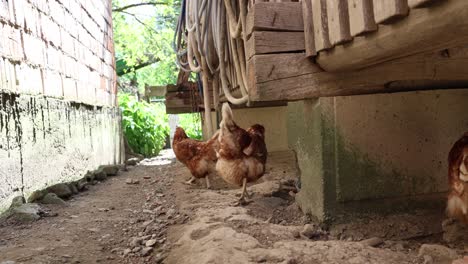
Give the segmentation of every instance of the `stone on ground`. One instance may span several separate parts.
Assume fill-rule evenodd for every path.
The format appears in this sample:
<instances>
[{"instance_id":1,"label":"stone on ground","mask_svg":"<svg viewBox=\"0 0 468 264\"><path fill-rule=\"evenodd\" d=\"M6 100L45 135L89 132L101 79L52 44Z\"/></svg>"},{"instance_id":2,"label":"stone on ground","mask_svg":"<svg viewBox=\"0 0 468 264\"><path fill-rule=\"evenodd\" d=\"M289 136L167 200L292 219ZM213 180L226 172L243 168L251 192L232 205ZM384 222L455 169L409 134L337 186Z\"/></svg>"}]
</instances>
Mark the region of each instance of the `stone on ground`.
<instances>
[{"instance_id":1,"label":"stone on ground","mask_svg":"<svg viewBox=\"0 0 468 264\"><path fill-rule=\"evenodd\" d=\"M133 166L137 165L140 160L140 159L135 157L133 158L127 159L125 162L125 164L129 166Z\"/></svg>"},{"instance_id":2,"label":"stone on ground","mask_svg":"<svg viewBox=\"0 0 468 264\"><path fill-rule=\"evenodd\" d=\"M37 204L32 203L28 203L12 209L9 213L8 218L11 219L15 220L19 222L29 222L34 221L40 219L42 211L39 205Z\"/></svg>"},{"instance_id":3,"label":"stone on ground","mask_svg":"<svg viewBox=\"0 0 468 264\"><path fill-rule=\"evenodd\" d=\"M49 193L55 193L58 197L63 198L69 198L73 194L69 187L66 183L60 183L51 186L46 189Z\"/></svg>"},{"instance_id":4,"label":"stone on ground","mask_svg":"<svg viewBox=\"0 0 468 264\"><path fill-rule=\"evenodd\" d=\"M43 197L40 201L43 204L53 204L62 205L66 205L65 201L60 198L54 193L49 193Z\"/></svg>"},{"instance_id":5,"label":"stone on ground","mask_svg":"<svg viewBox=\"0 0 468 264\"><path fill-rule=\"evenodd\" d=\"M102 165L97 169L100 170L101 170L105 172L107 176L116 176L119 170L119 167L116 165Z\"/></svg>"},{"instance_id":6,"label":"stone on ground","mask_svg":"<svg viewBox=\"0 0 468 264\"><path fill-rule=\"evenodd\" d=\"M459 257L455 250L449 248L442 245L430 244L424 244L420 247L419 252L419 254L417 254L421 257L428 256L432 257L434 263L445 264L445 263L450 264L454 260L458 258Z\"/></svg>"},{"instance_id":7,"label":"stone on ground","mask_svg":"<svg viewBox=\"0 0 468 264\"><path fill-rule=\"evenodd\" d=\"M24 197L22 196L19 196L15 197L12 201L11 206L10 204L10 208L16 208L21 206L26 202Z\"/></svg>"},{"instance_id":8,"label":"stone on ground","mask_svg":"<svg viewBox=\"0 0 468 264\"><path fill-rule=\"evenodd\" d=\"M43 198L47 193L45 190L37 190L30 194L27 200L28 203L32 203L39 200Z\"/></svg>"}]
</instances>

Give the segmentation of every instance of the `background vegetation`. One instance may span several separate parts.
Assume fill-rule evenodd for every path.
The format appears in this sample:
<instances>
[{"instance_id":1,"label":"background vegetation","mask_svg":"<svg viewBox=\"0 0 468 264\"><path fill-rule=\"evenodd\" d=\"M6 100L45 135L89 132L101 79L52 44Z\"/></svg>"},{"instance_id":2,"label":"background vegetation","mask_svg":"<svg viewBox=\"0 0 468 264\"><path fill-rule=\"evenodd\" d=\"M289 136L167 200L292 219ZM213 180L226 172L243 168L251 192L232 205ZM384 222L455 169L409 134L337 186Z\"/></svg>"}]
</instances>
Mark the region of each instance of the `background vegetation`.
<instances>
[{"instance_id":1,"label":"background vegetation","mask_svg":"<svg viewBox=\"0 0 468 264\"><path fill-rule=\"evenodd\" d=\"M177 20L180 10L180 0L112 0L114 36L119 92L119 103L123 113L123 129L129 144L134 151L148 157L157 155L164 146L169 133L168 118L165 112L165 107L163 103L149 103L138 100L137 94L143 94L145 85L158 85L175 84L178 72L175 62L175 55L172 49L172 41ZM200 119L199 114L184 114L179 116L179 125L185 129L190 138L202 139Z\"/></svg>"}]
</instances>

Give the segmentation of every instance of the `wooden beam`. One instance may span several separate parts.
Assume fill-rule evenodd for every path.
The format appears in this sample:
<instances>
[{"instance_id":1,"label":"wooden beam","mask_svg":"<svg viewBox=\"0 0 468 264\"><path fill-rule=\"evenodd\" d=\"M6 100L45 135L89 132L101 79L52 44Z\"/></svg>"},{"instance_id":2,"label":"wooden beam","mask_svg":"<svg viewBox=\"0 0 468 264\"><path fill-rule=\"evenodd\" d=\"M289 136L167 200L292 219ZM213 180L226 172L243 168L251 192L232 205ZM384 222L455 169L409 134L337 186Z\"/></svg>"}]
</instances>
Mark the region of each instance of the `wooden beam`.
<instances>
[{"instance_id":1,"label":"wooden beam","mask_svg":"<svg viewBox=\"0 0 468 264\"><path fill-rule=\"evenodd\" d=\"M254 31L247 43L247 51L246 49L247 58L250 58L254 55L260 54L277 53L283 52L302 51L305 49L304 44L304 32L283 32L261 31Z\"/></svg>"},{"instance_id":2,"label":"wooden beam","mask_svg":"<svg viewBox=\"0 0 468 264\"><path fill-rule=\"evenodd\" d=\"M328 31L328 22L327 13L326 0L312 0L312 6L314 30L315 47L317 52L323 50L331 48Z\"/></svg>"},{"instance_id":3,"label":"wooden beam","mask_svg":"<svg viewBox=\"0 0 468 264\"><path fill-rule=\"evenodd\" d=\"M414 8L422 8L427 7L432 4L436 4L434 3L444 1L446 0L408 0L408 3L409 7Z\"/></svg>"},{"instance_id":4,"label":"wooden beam","mask_svg":"<svg viewBox=\"0 0 468 264\"><path fill-rule=\"evenodd\" d=\"M329 37L331 45L338 45L352 40L350 32L349 16L348 9L348 5L347 0L327 0L327 15L328 21Z\"/></svg>"},{"instance_id":5,"label":"wooden beam","mask_svg":"<svg viewBox=\"0 0 468 264\"><path fill-rule=\"evenodd\" d=\"M268 2L257 2L252 7L247 16L246 28L247 36L251 35L253 31L303 31L304 28L302 16L301 3L297 2L272 3Z\"/></svg>"},{"instance_id":6,"label":"wooden beam","mask_svg":"<svg viewBox=\"0 0 468 264\"><path fill-rule=\"evenodd\" d=\"M329 51L321 52L317 57L317 62L321 67L327 71L346 71L360 69L413 54L430 51L440 50L447 47L452 47L468 43L468 1L464 0L454 0L442 2L429 8L419 9L413 9L410 16L403 20L389 26L382 27L376 32L363 38L355 38L353 42L348 45L338 46Z\"/></svg>"},{"instance_id":7,"label":"wooden beam","mask_svg":"<svg viewBox=\"0 0 468 264\"><path fill-rule=\"evenodd\" d=\"M370 32L377 30L377 25L374 20L373 7L372 0L348 0L348 6L350 21L350 32L353 37L358 36Z\"/></svg>"},{"instance_id":8,"label":"wooden beam","mask_svg":"<svg viewBox=\"0 0 468 264\"><path fill-rule=\"evenodd\" d=\"M408 15L409 10L407 0L373 0L374 15L376 23L382 24L391 23L399 19Z\"/></svg>"},{"instance_id":9,"label":"wooden beam","mask_svg":"<svg viewBox=\"0 0 468 264\"><path fill-rule=\"evenodd\" d=\"M313 15L312 12L312 0L302 0L302 6L304 26L304 37L306 54L308 57L315 56L316 54L314 35Z\"/></svg>"},{"instance_id":10,"label":"wooden beam","mask_svg":"<svg viewBox=\"0 0 468 264\"><path fill-rule=\"evenodd\" d=\"M249 94L252 101L262 101L285 100L291 101L317 97L338 96L391 92L402 91L401 87L388 85L395 82L408 81L424 81L428 83L437 83L439 88L447 88L444 84L451 85L456 82L461 87L468 87L468 45L441 52L432 52L419 54L395 60L369 68L351 72L332 73L323 71L320 67L305 57L303 53L298 53L267 55L256 55L249 62L249 74L248 78L250 86ZM434 85L427 88L422 87L406 87L405 90L434 89Z\"/></svg>"},{"instance_id":11,"label":"wooden beam","mask_svg":"<svg viewBox=\"0 0 468 264\"><path fill-rule=\"evenodd\" d=\"M166 95L167 91L167 86L146 86L144 96L149 97L161 97Z\"/></svg>"}]
</instances>

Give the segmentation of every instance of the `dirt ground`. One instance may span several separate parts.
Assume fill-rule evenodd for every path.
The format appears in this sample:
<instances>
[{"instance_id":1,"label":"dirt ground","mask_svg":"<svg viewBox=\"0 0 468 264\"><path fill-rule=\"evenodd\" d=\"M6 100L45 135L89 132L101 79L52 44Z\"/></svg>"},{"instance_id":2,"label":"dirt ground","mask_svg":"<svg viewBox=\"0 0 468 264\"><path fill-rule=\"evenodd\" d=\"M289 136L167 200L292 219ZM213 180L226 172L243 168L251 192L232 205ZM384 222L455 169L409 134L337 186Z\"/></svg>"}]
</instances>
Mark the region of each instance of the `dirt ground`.
<instances>
[{"instance_id":1,"label":"dirt ground","mask_svg":"<svg viewBox=\"0 0 468 264\"><path fill-rule=\"evenodd\" d=\"M192 187L182 183L189 178L189 171L175 160L170 151L165 151L162 157L142 161L139 165L95 185L89 186L89 190L74 196L63 205L41 205L49 215L29 224L22 224L8 221L0 223L0 263L184 263L282 263L286 264L305 263L451 263L433 256L419 253L423 244L442 244L453 249L447 254L453 259L468 255L468 248L462 244L443 244L441 227L443 214L423 211L406 214L351 219L346 223L326 227L312 223L308 217L304 216L294 202L296 172L294 157L290 152L273 153L268 163L267 173L261 180L249 187L249 191L254 194L252 203L243 207L232 206L241 190L227 186L220 178L213 179L213 189L207 191L202 180Z\"/></svg>"}]
</instances>

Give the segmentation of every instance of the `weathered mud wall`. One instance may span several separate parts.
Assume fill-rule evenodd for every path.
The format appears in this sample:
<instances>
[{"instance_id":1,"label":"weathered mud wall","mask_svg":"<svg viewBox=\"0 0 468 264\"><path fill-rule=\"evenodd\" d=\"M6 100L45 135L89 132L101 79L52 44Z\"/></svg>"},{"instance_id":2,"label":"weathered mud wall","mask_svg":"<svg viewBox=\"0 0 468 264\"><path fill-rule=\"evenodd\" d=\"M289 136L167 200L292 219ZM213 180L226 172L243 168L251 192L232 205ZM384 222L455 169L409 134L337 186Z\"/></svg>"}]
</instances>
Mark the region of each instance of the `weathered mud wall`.
<instances>
[{"instance_id":1,"label":"weathered mud wall","mask_svg":"<svg viewBox=\"0 0 468 264\"><path fill-rule=\"evenodd\" d=\"M32 191L44 188L55 183L76 180L83 176L87 170L92 170L103 164L115 164L120 162L120 111L116 108L93 106L42 97L36 97L6 93L0 93L0 180L0 208L6 207L14 196L23 194L27 197Z\"/></svg>"},{"instance_id":2,"label":"weathered mud wall","mask_svg":"<svg viewBox=\"0 0 468 264\"><path fill-rule=\"evenodd\" d=\"M468 89L460 89L373 95L328 98L290 103L288 107L289 117L288 123L289 145L296 151L301 172L302 189L298 196L298 200L305 210L314 214L319 218L324 219L338 208L349 207L357 200L362 206L364 201L371 201L376 199L400 199L401 203L417 197L431 197L439 194L442 198L447 190L447 155L452 145L464 132L468 131ZM385 207L381 200L376 204ZM432 204L427 205L438 206L444 203Z\"/></svg>"},{"instance_id":3,"label":"weathered mud wall","mask_svg":"<svg viewBox=\"0 0 468 264\"><path fill-rule=\"evenodd\" d=\"M8 204L14 195L22 194L26 196L33 191L61 181L66 181L81 177L89 169L94 169L99 165L120 162L120 115L116 101L116 82L111 13L111 2L107 0L72 0L62 1L0 0L0 211Z\"/></svg>"}]
</instances>

